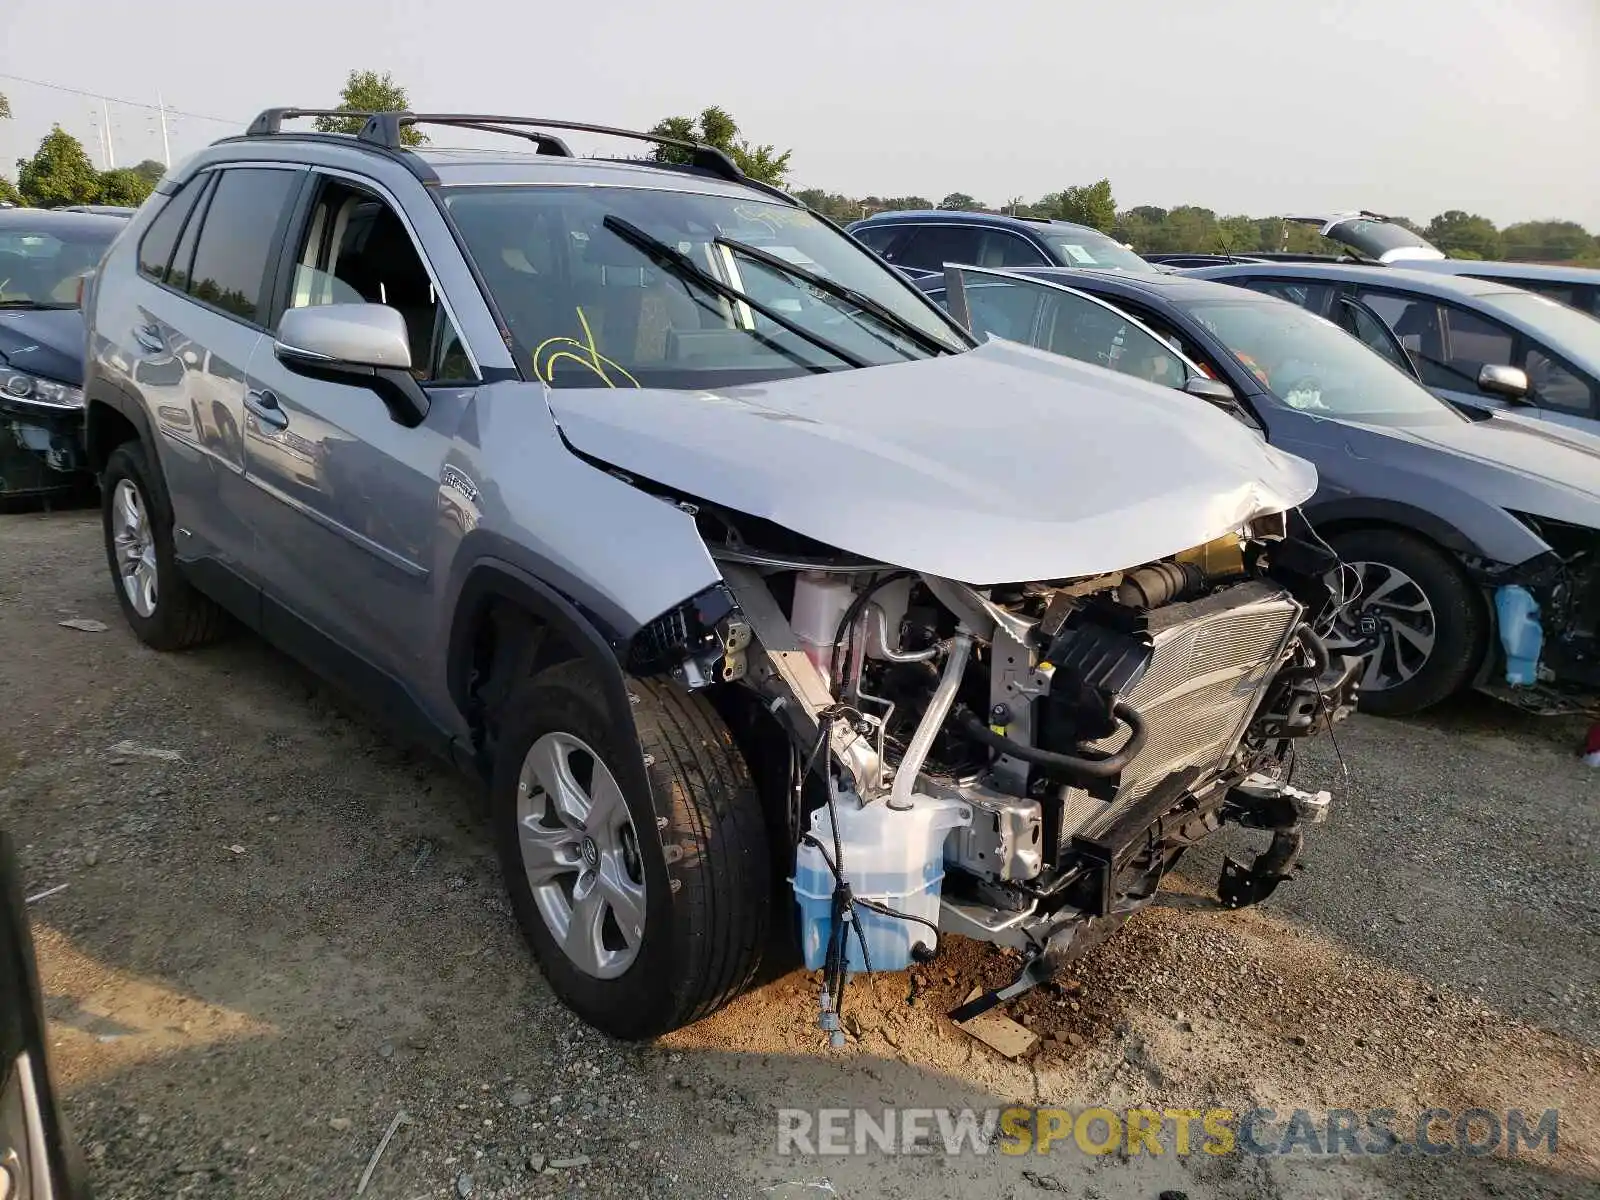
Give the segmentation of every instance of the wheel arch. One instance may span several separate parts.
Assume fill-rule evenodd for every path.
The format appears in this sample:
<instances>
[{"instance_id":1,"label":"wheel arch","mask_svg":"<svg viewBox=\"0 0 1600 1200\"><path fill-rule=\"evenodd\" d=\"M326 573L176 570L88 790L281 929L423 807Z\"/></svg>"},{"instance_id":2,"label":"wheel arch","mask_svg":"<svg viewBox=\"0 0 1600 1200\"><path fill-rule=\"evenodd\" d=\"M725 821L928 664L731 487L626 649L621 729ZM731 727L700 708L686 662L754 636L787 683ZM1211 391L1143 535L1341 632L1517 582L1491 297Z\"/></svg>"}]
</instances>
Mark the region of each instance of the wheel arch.
<instances>
[{"instance_id":1,"label":"wheel arch","mask_svg":"<svg viewBox=\"0 0 1600 1200\"><path fill-rule=\"evenodd\" d=\"M1357 528L1387 529L1416 536L1458 559L1462 556L1483 556L1483 551L1473 540L1448 521L1428 511L1403 502L1372 498L1353 498L1308 506L1306 517L1318 534L1326 539Z\"/></svg>"},{"instance_id":2,"label":"wheel arch","mask_svg":"<svg viewBox=\"0 0 1600 1200\"><path fill-rule=\"evenodd\" d=\"M152 459L159 459L159 452L148 415L140 404L119 387L103 378L93 378L89 384L85 399L85 445L89 470L97 476L102 473L111 454L120 445L131 440L140 440L147 446ZM152 468L158 468L158 461L152 461Z\"/></svg>"},{"instance_id":3,"label":"wheel arch","mask_svg":"<svg viewBox=\"0 0 1600 1200\"><path fill-rule=\"evenodd\" d=\"M590 668L611 719L638 741L622 667L629 639L619 631L607 629L564 594L525 568L499 557L482 554L458 570L446 643L445 678L449 699L471 727L479 767L486 770L492 755L492 706L518 680L560 662L579 657ZM495 679L495 690L484 696L483 685ZM644 771L642 757L636 765L642 782Z\"/></svg>"}]
</instances>

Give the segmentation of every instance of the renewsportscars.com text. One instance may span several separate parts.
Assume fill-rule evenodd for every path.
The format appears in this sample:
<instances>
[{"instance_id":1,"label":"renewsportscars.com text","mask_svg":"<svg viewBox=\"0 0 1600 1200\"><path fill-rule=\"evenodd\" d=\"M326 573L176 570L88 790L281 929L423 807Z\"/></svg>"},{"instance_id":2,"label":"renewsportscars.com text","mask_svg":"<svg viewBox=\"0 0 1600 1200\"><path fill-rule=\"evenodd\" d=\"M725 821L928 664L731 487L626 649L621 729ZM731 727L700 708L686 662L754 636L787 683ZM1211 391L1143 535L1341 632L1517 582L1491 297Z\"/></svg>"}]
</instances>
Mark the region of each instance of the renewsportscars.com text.
<instances>
[{"instance_id":1,"label":"renewsportscars.com text","mask_svg":"<svg viewBox=\"0 0 1600 1200\"><path fill-rule=\"evenodd\" d=\"M1016 1107L1001 1109L891 1108L779 1109L777 1116L777 1150L780 1155L835 1156L879 1154L1014 1155L1061 1153L1147 1155L1423 1155L1554 1154L1558 1151L1559 1113L1554 1108L1541 1111L1431 1108L1406 1117L1391 1109L1269 1110L1089 1107L1081 1109Z\"/></svg>"}]
</instances>

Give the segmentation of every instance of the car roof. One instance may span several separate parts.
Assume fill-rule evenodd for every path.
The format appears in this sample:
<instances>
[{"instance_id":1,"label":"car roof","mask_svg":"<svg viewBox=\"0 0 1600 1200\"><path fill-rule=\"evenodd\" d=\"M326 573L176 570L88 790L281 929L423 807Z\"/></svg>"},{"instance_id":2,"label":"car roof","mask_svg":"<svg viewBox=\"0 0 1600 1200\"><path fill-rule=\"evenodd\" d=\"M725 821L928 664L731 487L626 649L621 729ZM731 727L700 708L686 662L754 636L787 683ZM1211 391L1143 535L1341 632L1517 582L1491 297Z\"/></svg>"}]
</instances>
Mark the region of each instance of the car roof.
<instances>
[{"instance_id":1,"label":"car roof","mask_svg":"<svg viewBox=\"0 0 1600 1200\"><path fill-rule=\"evenodd\" d=\"M113 237L127 226L127 218L122 216L25 207L0 208L0 230L12 231L22 229L40 232L58 232L64 236L82 236L103 233Z\"/></svg>"},{"instance_id":2,"label":"car roof","mask_svg":"<svg viewBox=\"0 0 1600 1200\"><path fill-rule=\"evenodd\" d=\"M331 156L369 156L406 164L440 186L529 184L642 187L720 195L738 199L797 204L790 196L751 181L733 181L696 167L636 159L569 157L517 149L436 146L428 145L393 153L349 135L284 130L269 136L241 136L217 141L183 166L180 175L231 160L257 160L264 157L293 161L324 162Z\"/></svg>"},{"instance_id":3,"label":"car roof","mask_svg":"<svg viewBox=\"0 0 1600 1200\"><path fill-rule=\"evenodd\" d=\"M1362 264L1273 262L1268 263L1234 264L1193 268L1183 273L1196 278L1220 280L1269 277L1274 278L1366 283L1375 286L1385 286L1443 298L1471 298L1520 290L1508 284L1431 270Z\"/></svg>"},{"instance_id":4,"label":"car roof","mask_svg":"<svg viewBox=\"0 0 1600 1200\"><path fill-rule=\"evenodd\" d=\"M1225 298L1231 301L1239 299L1242 292L1237 287L1181 274L1140 273L1083 267L1066 267L1028 266L1005 269L1010 273L1090 291L1141 293L1153 299L1179 303ZM1242 293L1255 298L1256 293Z\"/></svg>"},{"instance_id":5,"label":"car roof","mask_svg":"<svg viewBox=\"0 0 1600 1200\"><path fill-rule=\"evenodd\" d=\"M1043 231L1085 233L1101 237L1107 236L1098 230L1076 223L1053 219L1025 218L1008 214L965 210L930 209L926 210L896 210L877 213L852 223L850 228L903 223L909 224L928 223L980 225L1039 233Z\"/></svg>"},{"instance_id":6,"label":"car roof","mask_svg":"<svg viewBox=\"0 0 1600 1200\"><path fill-rule=\"evenodd\" d=\"M1449 275L1462 275L1513 282L1520 279L1578 284L1600 285L1600 268L1561 264L1453 259L1447 259L1429 263L1422 269Z\"/></svg>"}]
</instances>

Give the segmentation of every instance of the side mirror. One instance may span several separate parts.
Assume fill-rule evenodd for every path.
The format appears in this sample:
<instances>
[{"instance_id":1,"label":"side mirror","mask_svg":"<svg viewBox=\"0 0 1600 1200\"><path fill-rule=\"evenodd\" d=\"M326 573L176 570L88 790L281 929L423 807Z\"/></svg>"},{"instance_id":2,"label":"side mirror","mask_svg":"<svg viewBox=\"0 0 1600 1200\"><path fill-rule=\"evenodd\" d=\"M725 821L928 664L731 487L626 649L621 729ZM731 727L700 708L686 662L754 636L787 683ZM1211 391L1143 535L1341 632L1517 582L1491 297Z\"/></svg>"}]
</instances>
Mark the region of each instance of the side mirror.
<instances>
[{"instance_id":1,"label":"side mirror","mask_svg":"<svg viewBox=\"0 0 1600 1200\"><path fill-rule=\"evenodd\" d=\"M1217 406L1232 409L1236 408L1238 403L1234 390L1225 382L1203 376L1196 375L1189 378L1185 383L1183 389L1186 393L1205 400Z\"/></svg>"},{"instance_id":2,"label":"side mirror","mask_svg":"<svg viewBox=\"0 0 1600 1200\"><path fill-rule=\"evenodd\" d=\"M428 397L411 373L410 343L404 319L398 311L384 304L349 303L294 308L283 313L274 345L275 356L288 370L308 378L368 388L380 396L396 421L411 427L419 424L429 411Z\"/></svg>"},{"instance_id":3,"label":"side mirror","mask_svg":"<svg viewBox=\"0 0 1600 1200\"><path fill-rule=\"evenodd\" d=\"M1479 389L1515 402L1529 403L1530 382L1525 371L1519 368L1495 364L1485 364L1480 370L1477 380Z\"/></svg>"}]
</instances>

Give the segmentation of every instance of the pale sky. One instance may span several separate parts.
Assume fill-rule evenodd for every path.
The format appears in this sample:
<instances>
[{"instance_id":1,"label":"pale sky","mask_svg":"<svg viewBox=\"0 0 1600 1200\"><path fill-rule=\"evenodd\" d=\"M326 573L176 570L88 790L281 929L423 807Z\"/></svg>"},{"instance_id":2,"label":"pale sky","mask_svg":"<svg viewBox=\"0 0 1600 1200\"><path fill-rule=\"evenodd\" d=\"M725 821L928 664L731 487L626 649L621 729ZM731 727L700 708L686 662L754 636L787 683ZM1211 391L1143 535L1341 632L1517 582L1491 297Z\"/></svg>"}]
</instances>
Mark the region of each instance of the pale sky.
<instances>
[{"instance_id":1,"label":"pale sky","mask_svg":"<svg viewBox=\"0 0 1600 1200\"><path fill-rule=\"evenodd\" d=\"M753 139L793 149L791 184L864 195L971 193L991 205L1109 176L1119 205L1192 203L1252 215L1362 207L1423 220L1448 207L1480 212L1499 223L1562 216L1600 232L1600 0L1007 0L993 5L952 0L810 0L780 5L753 0L595 0L561 5L499 0L395 0L387 7L330 0L279 0L250 6L208 0L6 0L0 78L16 119L0 123L0 159L8 176L56 121L80 138L100 164L99 101L16 81L15 75L123 98L241 122L270 104L332 105L349 68L391 70L418 109L538 115L644 128L663 116L723 105ZM162 154L153 112L111 104L111 133L119 166ZM172 124L173 160L238 127L181 115Z\"/></svg>"}]
</instances>

